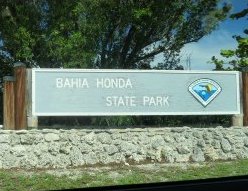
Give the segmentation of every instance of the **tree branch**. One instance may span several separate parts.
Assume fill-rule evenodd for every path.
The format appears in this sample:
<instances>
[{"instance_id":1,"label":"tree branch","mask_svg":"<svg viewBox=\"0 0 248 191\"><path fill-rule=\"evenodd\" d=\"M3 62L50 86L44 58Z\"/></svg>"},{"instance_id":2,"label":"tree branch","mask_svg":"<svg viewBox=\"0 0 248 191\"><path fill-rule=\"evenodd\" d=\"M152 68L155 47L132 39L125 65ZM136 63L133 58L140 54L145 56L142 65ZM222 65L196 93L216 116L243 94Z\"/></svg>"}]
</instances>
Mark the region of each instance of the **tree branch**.
<instances>
[{"instance_id":1,"label":"tree branch","mask_svg":"<svg viewBox=\"0 0 248 191\"><path fill-rule=\"evenodd\" d=\"M135 33L135 27L132 25L129 30L128 34L125 39L124 41L124 45L120 54L120 64L124 69L126 64L125 63L125 62L127 54L128 51L131 44L131 42Z\"/></svg>"}]
</instances>

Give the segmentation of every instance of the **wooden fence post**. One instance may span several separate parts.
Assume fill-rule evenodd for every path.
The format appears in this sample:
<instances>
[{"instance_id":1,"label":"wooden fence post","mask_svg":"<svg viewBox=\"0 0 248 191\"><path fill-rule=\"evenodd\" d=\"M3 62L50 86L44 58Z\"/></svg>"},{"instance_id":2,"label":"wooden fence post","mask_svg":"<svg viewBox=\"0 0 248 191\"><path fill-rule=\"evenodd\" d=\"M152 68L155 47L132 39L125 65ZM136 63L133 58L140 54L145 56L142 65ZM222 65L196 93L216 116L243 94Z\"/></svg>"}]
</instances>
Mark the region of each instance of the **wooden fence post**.
<instances>
[{"instance_id":1,"label":"wooden fence post","mask_svg":"<svg viewBox=\"0 0 248 191\"><path fill-rule=\"evenodd\" d=\"M27 120L27 128L30 129L37 129L38 127L38 117L32 115L32 69L27 69L26 72L26 104Z\"/></svg>"},{"instance_id":2,"label":"wooden fence post","mask_svg":"<svg viewBox=\"0 0 248 191\"><path fill-rule=\"evenodd\" d=\"M4 83L4 87L3 102L3 117L3 126L5 130L14 130L15 128L15 100L14 83L15 79L11 76L5 76L3 79Z\"/></svg>"},{"instance_id":3,"label":"wooden fence post","mask_svg":"<svg viewBox=\"0 0 248 191\"><path fill-rule=\"evenodd\" d=\"M26 65L20 62L14 64L14 68L15 84L15 128L16 130L25 129L27 128L26 101Z\"/></svg>"},{"instance_id":4,"label":"wooden fence post","mask_svg":"<svg viewBox=\"0 0 248 191\"><path fill-rule=\"evenodd\" d=\"M243 89L243 112L244 116L243 119L243 124L244 126L248 126L248 72L244 72L242 73Z\"/></svg>"}]
</instances>

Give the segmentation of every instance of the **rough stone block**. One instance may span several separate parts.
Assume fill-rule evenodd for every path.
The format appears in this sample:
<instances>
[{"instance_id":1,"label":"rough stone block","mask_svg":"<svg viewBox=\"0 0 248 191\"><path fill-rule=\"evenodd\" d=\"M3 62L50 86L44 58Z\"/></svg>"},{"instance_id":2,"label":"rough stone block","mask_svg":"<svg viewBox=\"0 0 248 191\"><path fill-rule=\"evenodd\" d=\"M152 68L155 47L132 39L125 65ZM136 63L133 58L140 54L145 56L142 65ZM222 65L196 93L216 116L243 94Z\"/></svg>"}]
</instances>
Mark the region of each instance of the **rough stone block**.
<instances>
[{"instance_id":1,"label":"rough stone block","mask_svg":"<svg viewBox=\"0 0 248 191\"><path fill-rule=\"evenodd\" d=\"M109 146L104 146L104 150L108 155L112 155L118 152L119 151L117 147L114 145L107 145Z\"/></svg>"},{"instance_id":2,"label":"rough stone block","mask_svg":"<svg viewBox=\"0 0 248 191\"><path fill-rule=\"evenodd\" d=\"M127 155L131 155L139 150L139 147L138 146L127 142L123 142L122 144L117 147L119 147L119 151Z\"/></svg>"},{"instance_id":3,"label":"rough stone block","mask_svg":"<svg viewBox=\"0 0 248 191\"><path fill-rule=\"evenodd\" d=\"M248 158L248 149L246 148L242 148L244 149L237 149L236 152L236 157L239 159L243 159Z\"/></svg>"},{"instance_id":4,"label":"rough stone block","mask_svg":"<svg viewBox=\"0 0 248 191\"><path fill-rule=\"evenodd\" d=\"M83 154L83 158L85 162L85 164L89 165L93 165L99 163L99 160L96 154L92 152L89 153L84 155Z\"/></svg>"},{"instance_id":5,"label":"rough stone block","mask_svg":"<svg viewBox=\"0 0 248 191\"><path fill-rule=\"evenodd\" d=\"M228 140L223 138L221 141L221 146L224 153L230 152L232 149L232 147Z\"/></svg>"},{"instance_id":6,"label":"rough stone block","mask_svg":"<svg viewBox=\"0 0 248 191\"><path fill-rule=\"evenodd\" d=\"M145 155L142 155L134 153L131 157L131 159L138 163L143 161L147 158L146 157Z\"/></svg>"},{"instance_id":7,"label":"rough stone block","mask_svg":"<svg viewBox=\"0 0 248 191\"><path fill-rule=\"evenodd\" d=\"M51 154L55 156L58 155L59 151L60 153L60 144L56 142L55 142L51 144L49 144L48 148L48 152Z\"/></svg>"},{"instance_id":8,"label":"rough stone block","mask_svg":"<svg viewBox=\"0 0 248 191\"><path fill-rule=\"evenodd\" d=\"M212 145L214 149L220 149L221 148L221 144L219 140L214 140L216 139L212 140L211 145Z\"/></svg>"},{"instance_id":9,"label":"rough stone block","mask_svg":"<svg viewBox=\"0 0 248 191\"><path fill-rule=\"evenodd\" d=\"M159 149L159 148L164 146L166 144L162 136L155 136L152 140L151 145L153 149Z\"/></svg>"},{"instance_id":10,"label":"rough stone block","mask_svg":"<svg viewBox=\"0 0 248 191\"><path fill-rule=\"evenodd\" d=\"M15 156L17 157L21 157L26 155L26 148L22 145L18 145L13 147L12 147L10 152Z\"/></svg>"},{"instance_id":11,"label":"rough stone block","mask_svg":"<svg viewBox=\"0 0 248 191\"><path fill-rule=\"evenodd\" d=\"M20 136L16 134L11 134L10 139L10 143L12 146L17 145L21 143Z\"/></svg>"},{"instance_id":12,"label":"rough stone block","mask_svg":"<svg viewBox=\"0 0 248 191\"><path fill-rule=\"evenodd\" d=\"M206 147L205 141L203 139L199 139L197 142L197 147L198 145L201 149L202 148Z\"/></svg>"},{"instance_id":13,"label":"rough stone block","mask_svg":"<svg viewBox=\"0 0 248 191\"><path fill-rule=\"evenodd\" d=\"M110 144L112 142L112 138L111 138L110 134L106 133L101 133L97 134L97 140L104 144Z\"/></svg>"},{"instance_id":14,"label":"rough stone block","mask_svg":"<svg viewBox=\"0 0 248 191\"><path fill-rule=\"evenodd\" d=\"M163 137L165 142L170 143L171 143L175 140L174 139L171 135L166 134L168 135L164 135Z\"/></svg>"},{"instance_id":15,"label":"rough stone block","mask_svg":"<svg viewBox=\"0 0 248 191\"><path fill-rule=\"evenodd\" d=\"M1 147L0 152L0 162L2 158L1 158L7 151L9 153L11 149L11 148L10 144L6 143L1 143L0 149Z\"/></svg>"},{"instance_id":16,"label":"rough stone block","mask_svg":"<svg viewBox=\"0 0 248 191\"><path fill-rule=\"evenodd\" d=\"M80 150L82 154L86 154L92 151L92 146L85 143L81 143L79 147Z\"/></svg>"},{"instance_id":17,"label":"rough stone block","mask_svg":"<svg viewBox=\"0 0 248 191\"><path fill-rule=\"evenodd\" d=\"M247 147L248 147L248 138L247 136L244 140L244 146Z\"/></svg>"},{"instance_id":18,"label":"rough stone block","mask_svg":"<svg viewBox=\"0 0 248 191\"><path fill-rule=\"evenodd\" d=\"M8 134L0 134L0 143L10 143L10 136L12 135Z\"/></svg>"},{"instance_id":19,"label":"rough stone block","mask_svg":"<svg viewBox=\"0 0 248 191\"><path fill-rule=\"evenodd\" d=\"M79 148L75 147L74 146L71 150L69 157L70 160L72 165L74 166L78 166L86 164L85 163L83 156Z\"/></svg>"},{"instance_id":20,"label":"rough stone block","mask_svg":"<svg viewBox=\"0 0 248 191\"><path fill-rule=\"evenodd\" d=\"M205 151L205 159L211 161L215 161L220 159L220 158L216 150L212 147L208 147Z\"/></svg>"},{"instance_id":21,"label":"rough stone block","mask_svg":"<svg viewBox=\"0 0 248 191\"><path fill-rule=\"evenodd\" d=\"M72 145L76 145L76 146L80 144L81 143L81 139L80 136L75 133L69 135L69 139Z\"/></svg>"},{"instance_id":22,"label":"rough stone block","mask_svg":"<svg viewBox=\"0 0 248 191\"><path fill-rule=\"evenodd\" d=\"M191 134L196 138L201 139L202 137L202 132L201 132L196 131Z\"/></svg>"},{"instance_id":23,"label":"rough stone block","mask_svg":"<svg viewBox=\"0 0 248 191\"><path fill-rule=\"evenodd\" d=\"M21 157L16 157L16 156L9 152L5 152L1 159L2 161L2 167L5 169L15 168L19 168L20 166L20 161Z\"/></svg>"},{"instance_id":24,"label":"rough stone block","mask_svg":"<svg viewBox=\"0 0 248 191\"><path fill-rule=\"evenodd\" d=\"M99 163L104 164L115 163L115 161L112 156L107 155L109 154L102 152L104 153L99 153L98 157Z\"/></svg>"},{"instance_id":25,"label":"rough stone block","mask_svg":"<svg viewBox=\"0 0 248 191\"><path fill-rule=\"evenodd\" d=\"M33 144L43 143L44 142L44 138L43 134L38 133L36 134L31 135L33 136Z\"/></svg>"},{"instance_id":26,"label":"rough stone block","mask_svg":"<svg viewBox=\"0 0 248 191\"><path fill-rule=\"evenodd\" d=\"M52 155L46 152L39 156L38 161L37 167L40 168L45 168L54 167L52 166L52 162L54 159L55 161L57 157L52 157Z\"/></svg>"},{"instance_id":27,"label":"rough stone block","mask_svg":"<svg viewBox=\"0 0 248 191\"><path fill-rule=\"evenodd\" d=\"M172 135L177 143L185 143L185 141L187 141L185 137L179 134L174 134Z\"/></svg>"},{"instance_id":28,"label":"rough stone block","mask_svg":"<svg viewBox=\"0 0 248 191\"><path fill-rule=\"evenodd\" d=\"M38 164L38 160L37 156L32 153L29 153L31 154L25 156L20 159L20 167L23 168L28 169L32 168L36 168Z\"/></svg>"},{"instance_id":29,"label":"rough stone block","mask_svg":"<svg viewBox=\"0 0 248 191\"><path fill-rule=\"evenodd\" d=\"M26 144L29 145L33 144L34 140L34 136L31 134L20 134L22 135L18 135L20 136L20 140L22 144Z\"/></svg>"},{"instance_id":30,"label":"rough stone block","mask_svg":"<svg viewBox=\"0 0 248 191\"><path fill-rule=\"evenodd\" d=\"M146 145L150 143L150 139L147 135L142 133L142 134L139 135L138 140L140 143L140 144L145 145Z\"/></svg>"},{"instance_id":31,"label":"rough stone block","mask_svg":"<svg viewBox=\"0 0 248 191\"><path fill-rule=\"evenodd\" d=\"M44 137L45 141L49 142L54 141L58 141L59 139L59 135L54 133L48 133L47 135L46 133Z\"/></svg>"},{"instance_id":32,"label":"rough stone block","mask_svg":"<svg viewBox=\"0 0 248 191\"><path fill-rule=\"evenodd\" d=\"M191 152L189 147L185 145L179 145L178 147L177 145L177 150L179 154L187 154Z\"/></svg>"},{"instance_id":33,"label":"rough stone block","mask_svg":"<svg viewBox=\"0 0 248 191\"><path fill-rule=\"evenodd\" d=\"M94 132L90 132L92 133L89 133L86 135L82 137L81 138L81 142L85 142L90 145L93 145L95 141L95 137L96 137Z\"/></svg>"},{"instance_id":34,"label":"rough stone block","mask_svg":"<svg viewBox=\"0 0 248 191\"><path fill-rule=\"evenodd\" d=\"M193 153L191 157L192 161L195 162L204 162L205 160L204 154L202 150L199 148L197 147L193 149Z\"/></svg>"},{"instance_id":35,"label":"rough stone block","mask_svg":"<svg viewBox=\"0 0 248 191\"><path fill-rule=\"evenodd\" d=\"M190 159L190 155L188 154L184 154L182 155L178 155L175 157L175 161L180 163L183 162L188 162Z\"/></svg>"},{"instance_id":36,"label":"rough stone block","mask_svg":"<svg viewBox=\"0 0 248 191\"><path fill-rule=\"evenodd\" d=\"M73 166L72 163L72 162L69 155L61 154L60 153L59 157L55 156L51 156L50 166L54 168L67 168Z\"/></svg>"},{"instance_id":37,"label":"rough stone block","mask_svg":"<svg viewBox=\"0 0 248 191\"><path fill-rule=\"evenodd\" d=\"M72 148L72 145L70 143L66 142L62 142L61 144L60 142L60 148L59 152L67 155L69 154Z\"/></svg>"}]
</instances>

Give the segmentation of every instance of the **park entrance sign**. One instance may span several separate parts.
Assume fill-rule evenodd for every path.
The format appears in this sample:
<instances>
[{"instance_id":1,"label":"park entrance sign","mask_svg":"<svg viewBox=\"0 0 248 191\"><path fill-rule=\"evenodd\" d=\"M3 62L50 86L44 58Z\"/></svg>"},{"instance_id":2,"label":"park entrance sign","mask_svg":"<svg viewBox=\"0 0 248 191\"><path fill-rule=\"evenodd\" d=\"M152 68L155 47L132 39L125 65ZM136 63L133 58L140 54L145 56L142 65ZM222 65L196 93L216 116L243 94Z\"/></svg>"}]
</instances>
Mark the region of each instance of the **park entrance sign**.
<instances>
[{"instance_id":1,"label":"park entrance sign","mask_svg":"<svg viewBox=\"0 0 248 191\"><path fill-rule=\"evenodd\" d=\"M239 72L231 71L227 72L221 71L196 71L140 70L99 70L77 69L32 69L32 116L92 116L125 115L199 115L240 114L240 87Z\"/></svg>"},{"instance_id":2,"label":"park entrance sign","mask_svg":"<svg viewBox=\"0 0 248 191\"><path fill-rule=\"evenodd\" d=\"M3 109L4 129L11 129L16 130L37 128L39 116L107 116L130 115L232 115L232 126L248 126L248 72L241 73L236 71L187 71L183 70L179 71L159 70L110 70L88 69L27 69L25 64L19 62L14 64L13 76L4 76Z\"/></svg>"}]
</instances>

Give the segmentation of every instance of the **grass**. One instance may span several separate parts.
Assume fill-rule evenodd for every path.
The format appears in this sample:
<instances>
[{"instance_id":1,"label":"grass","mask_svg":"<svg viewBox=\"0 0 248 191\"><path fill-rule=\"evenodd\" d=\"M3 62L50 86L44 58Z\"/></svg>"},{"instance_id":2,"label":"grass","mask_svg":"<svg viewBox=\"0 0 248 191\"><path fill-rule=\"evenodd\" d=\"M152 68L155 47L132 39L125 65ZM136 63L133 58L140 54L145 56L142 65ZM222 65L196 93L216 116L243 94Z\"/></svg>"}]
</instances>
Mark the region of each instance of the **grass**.
<instances>
[{"instance_id":1,"label":"grass","mask_svg":"<svg viewBox=\"0 0 248 191\"><path fill-rule=\"evenodd\" d=\"M248 160L239 160L241 161L218 162L204 163L197 165L193 164L187 165L175 165L171 166L167 165L152 165L148 168L138 166L113 166L110 168L102 168L96 167L95 169L91 168L69 169L70 173L55 176L56 170L52 171L40 170L25 171L23 170L0 170L0 190L5 191L20 190L18 191L35 190L54 190L74 188L91 187L114 185L133 184L157 182L174 181L184 180L201 179L219 177L223 177L239 175L248 175ZM79 172L76 177L72 177L73 171Z\"/></svg>"}]
</instances>

